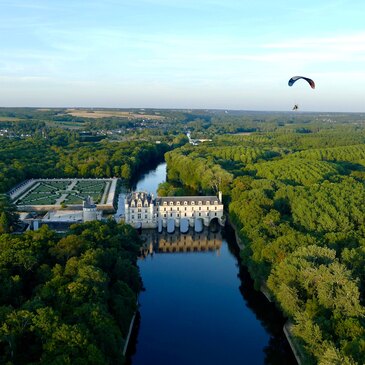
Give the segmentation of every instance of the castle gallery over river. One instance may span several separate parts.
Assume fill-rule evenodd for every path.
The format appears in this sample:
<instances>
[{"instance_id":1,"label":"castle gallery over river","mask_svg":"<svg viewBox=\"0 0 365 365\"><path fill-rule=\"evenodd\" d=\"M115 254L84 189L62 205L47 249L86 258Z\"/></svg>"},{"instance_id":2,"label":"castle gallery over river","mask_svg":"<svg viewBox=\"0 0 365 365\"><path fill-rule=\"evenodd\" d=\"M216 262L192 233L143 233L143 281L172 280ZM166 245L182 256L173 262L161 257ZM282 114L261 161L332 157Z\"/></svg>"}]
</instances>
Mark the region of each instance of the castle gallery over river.
<instances>
[{"instance_id":1,"label":"castle gallery over river","mask_svg":"<svg viewBox=\"0 0 365 365\"><path fill-rule=\"evenodd\" d=\"M182 233L188 232L189 227L194 227L196 231L201 231L204 226L209 226L212 221L224 226L224 213L222 201L222 195L219 191L219 197L215 196L192 196L170 197L160 197L154 198L153 195L145 192L135 192L128 195L125 200L125 222L137 228L158 228L160 232L165 226L170 234L174 232L175 228L179 228Z\"/></svg>"}]
</instances>

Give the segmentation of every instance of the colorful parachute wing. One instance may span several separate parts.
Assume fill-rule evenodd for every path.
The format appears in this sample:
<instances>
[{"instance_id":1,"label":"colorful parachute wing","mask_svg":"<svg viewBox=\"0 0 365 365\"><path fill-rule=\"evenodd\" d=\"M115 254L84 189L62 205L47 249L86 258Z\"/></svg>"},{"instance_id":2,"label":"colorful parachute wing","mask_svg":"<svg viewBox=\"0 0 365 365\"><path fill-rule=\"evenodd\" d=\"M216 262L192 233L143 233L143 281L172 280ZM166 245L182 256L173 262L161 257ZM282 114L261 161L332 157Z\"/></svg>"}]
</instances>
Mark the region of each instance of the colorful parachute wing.
<instances>
[{"instance_id":1,"label":"colorful parachute wing","mask_svg":"<svg viewBox=\"0 0 365 365\"><path fill-rule=\"evenodd\" d=\"M315 90L315 84L313 80L309 78L301 76L294 76L288 81L288 85L291 86L299 79L303 79L307 81L313 90L314 88Z\"/></svg>"}]
</instances>

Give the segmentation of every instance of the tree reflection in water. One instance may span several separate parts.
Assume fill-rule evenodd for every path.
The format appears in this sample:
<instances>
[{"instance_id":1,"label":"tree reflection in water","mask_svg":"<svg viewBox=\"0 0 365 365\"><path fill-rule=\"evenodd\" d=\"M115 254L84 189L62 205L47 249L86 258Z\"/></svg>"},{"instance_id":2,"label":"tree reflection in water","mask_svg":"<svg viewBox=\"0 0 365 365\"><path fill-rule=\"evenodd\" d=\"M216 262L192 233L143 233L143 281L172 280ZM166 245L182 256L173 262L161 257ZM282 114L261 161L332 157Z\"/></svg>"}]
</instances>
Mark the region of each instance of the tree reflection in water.
<instances>
[{"instance_id":1,"label":"tree reflection in water","mask_svg":"<svg viewBox=\"0 0 365 365\"><path fill-rule=\"evenodd\" d=\"M262 352L259 351L261 338L254 346L258 346L257 350L247 349L247 351L251 351L251 357L247 358L246 352L243 348L231 353L233 344L238 343L233 346L239 346L240 341L247 341L249 337L243 338L240 336L250 336L254 338L258 335L250 332L258 326L251 322L247 323L247 329L242 322L248 315L244 308L242 308L242 317L237 319L236 324L232 327L226 328L228 332L236 328L237 324L241 323L239 332L232 332L229 336L224 339L225 346L230 349L226 355L225 364L237 364L241 361L246 361L257 364L263 363L269 365L296 364L295 359L287 342L283 330L283 325L285 320L272 302L270 304L263 294L255 290L251 279L246 268L239 266L239 255L238 248L235 242L234 234L228 229L221 232L210 232L206 230L199 234L191 232L187 234L174 233L173 235L165 233L159 234L155 231L143 231L141 236L145 241L141 254L141 262L148 264L149 270L149 275L153 275L154 270L158 268L161 263L161 258L165 257L164 263L173 262L177 264L176 259L172 259L178 255L187 266L189 261L193 259L193 256L179 256L186 255L190 252L212 252L216 255L225 252L225 258L221 257L222 260L227 260L227 250L231 258L227 261L225 265L236 265L236 274L239 280L237 282L240 293L244 301L242 307L248 307L247 310L253 314L252 318L256 318L266 333L267 337L266 341L262 342ZM161 358L161 352L157 351L160 357L155 358L146 358L151 352L151 343L146 343L146 332L141 340L141 332L146 331L160 333L162 328L146 329L146 327L144 315L149 316L152 310L152 316L156 316L156 309L144 307L142 313L143 319L138 315L135 322L135 325L127 355L128 359L127 364L143 364L147 361L158 360L166 363L165 358ZM152 300L158 302L159 309L165 308L165 312L161 313L160 319L154 322L159 323L166 331L167 324L157 321L171 321L171 314L165 306L164 302L168 298L161 298L165 295L169 297L171 288L162 291L155 286L151 288L149 285L148 290L151 296L155 296L152 292L159 291L159 297ZM228 301L228 308L225 300L219 300L221 307L212 304L211 312L216 311L218 307L227 315L226 311L230 311L229 306L232 306L232 302ZM168 275L169 280L175 280L170 277L176 278L174 272L180 269L169 263L169 270L164 270L164 275ZM182 363L184 357L179 352L171 356L176 357L178 364ZM168 280L166 276L157 276L153 279L154 285L158 285L155 280ZM217 358L207 358L207 363L217 363ZM191 348L191 355L198 362L197 353ZM193 268L187 275L194 278L195 272ZM222 243L224 241L228 242L227 248L223 250ZM154 255L158 256L158 260L153 259L154 263L149 262ZM200 290L211 290L216 291L213 284L210 289L204 288ZM207 323L203 322L198 324L200 326L211 326ZM172 253L171 260L166 260L168 253ZM201 300L192 296L188 301ZM183 306L192 306L191 302L185 302ZM239 316L240 312L234 312L234 316ZM179 338L179 334L175 333L173 337ZM239 303L240 299L238 298L233 302ZM171 355L172 348L169 348L169 355ZM147 350L146 355L140 352ZM200 364L203 365L203 361L199 358ZM152 265L158 265L152 270ZM190 346L185 351L190 352ZM160 342L152 341L155 345ZM225 331L223 326L220 331ZM184 275L181 272L176 275ZM231 274L235 275L230 268ZM200 273L206 272L202 269ZM231 313L229 319L232 321ZM157 355L155 350L153 356ZM168 341L170 344L171 335ZM230 290L230 295L234 295ZM174 310L178 311L175 306ZM187 293L191 293L188 289ZM199 341L203 338L199 337Z\"/></svg>"},{"instance_id":2,"label":"tree reflection in water","mask_svg":"<svg viewBox=\"0 0 365 365\"><path fill-rule=\"evenodd\" d=\"M238 276L241 282L240 289L241 294L246 304L252 311L270 336L269 344L264 348L265 356L265 364L270 365L296 365L297 363L292 351L283 331L283 327L286 320L281 313L276 307L274 303L269 302L262 292L255 290L253 281L246 267L238 264L240 262L239 251L233 230L228 227L225 231L224 237L228 243L230 251L237 259L237 264L239 268Z\"/></svg>"}]
</instances>

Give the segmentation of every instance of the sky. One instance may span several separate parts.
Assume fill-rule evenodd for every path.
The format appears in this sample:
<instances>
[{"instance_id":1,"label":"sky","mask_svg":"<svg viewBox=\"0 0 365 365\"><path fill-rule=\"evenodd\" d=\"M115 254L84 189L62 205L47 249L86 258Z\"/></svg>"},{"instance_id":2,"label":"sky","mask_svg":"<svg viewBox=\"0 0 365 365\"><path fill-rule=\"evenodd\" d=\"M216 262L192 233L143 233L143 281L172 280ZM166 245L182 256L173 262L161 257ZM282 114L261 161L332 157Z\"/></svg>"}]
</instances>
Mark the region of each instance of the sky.
<instances>
[{"instance_id":1,"label":"sky","mask_svg":"<svg viewBox=\"0 0 365 365\"><path fill-rule=\"evenodd\" d=\"M365 112L365 1L359 0L102 0L0 0L0 107L20 106L49 107L182 108L260 110L289 110L297 103L302 111ZM294 74L312 78L317 84L313 91L302 79L289 88L287 82Z\"/></svg>"}]
</instances>

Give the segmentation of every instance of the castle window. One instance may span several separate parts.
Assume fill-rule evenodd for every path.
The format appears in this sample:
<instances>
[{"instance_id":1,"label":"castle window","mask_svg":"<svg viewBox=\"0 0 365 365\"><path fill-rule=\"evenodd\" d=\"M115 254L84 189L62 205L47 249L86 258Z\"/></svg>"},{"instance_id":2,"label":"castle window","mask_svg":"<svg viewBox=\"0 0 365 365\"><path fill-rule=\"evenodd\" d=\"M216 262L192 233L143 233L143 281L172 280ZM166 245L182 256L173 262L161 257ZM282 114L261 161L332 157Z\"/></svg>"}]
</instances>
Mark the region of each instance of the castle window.
<instances>
[{"instance_id":1,"label":"castle window","mask_svg":"<svg viewBox=\"0 0 365 365\"><path fill-rule=\"evenodd\" d=\"M201 210L201 207L199 207L199 210Z\"/></svg>"},{"instance_id":2,"label":"castle window","mask_svg":"<svg viewBox=\"0 0 365 365\"><path fill-rule=\"evenodd\" d=\"M132 219L134 219L134 215L132 215Z\"/></svg>"},{"instance_id":3,"label":"castle window","mask_svg":"<svg viewBox=\"0 0 365 365\"><path fill-rule=\"evenodd\" d=\"M177 205L180 205L180 201L177 201Z\"/></svg>"},{"instance_id":4,"label":"castle window","mask_svg":"<svg viewBox=\"0 0 365 365\"><path fill-rule=\"evenodd\" d=\"M201 205L202 205L202 201L198 201L198 204Z\"/></svg>"},{"instance_id":5,"label":"castle window","mask_svg":"<svg viewBox=\"0 0 365 365\"><path fill-rule=\"evenodd\" d=\"M184 215L186 218L187 214L187 213L185 213Z\"/></svg>"},{"instance_id":6,"label":"castle window","mask_svg":"<svg viewBox=\"0 0 365 365\"><path fill-rule=\"evenodd\" d=\"M141 214L138 214L138 219L141 219Z\"/></svg>"},{"instance_id":7,"label":"castle window","mask_svg":"<svg viewBox=\"0 0 365 365\"><path fill-rule=\"evenodd\" d=\"M165 219L166 218L166 214L164 214Z\"/></svg>"},{"instance_id":8,"label":"castle window","mask_svg":"<svg viewBox=\"0 0 365 365\"><path fill-rule=\"evenodd\" d=\"M210 205L210 201L206 201L206 205Z\"/></svg>"},{"instance_id":9,"label":"castle window","mask_svg":"<svg viewBox=\"0 0 365 365\"><path fill-rule=\"evenodd\" d=\"M174 216L172 215L174 214L170 213L170 217Z\"/></svg>"},{"instance_id":10,"label":"castle window","mask_svg":"<svg viewBox=\"0 0 365 365\"><path fill-rule=\"evenodd\" d=\"M170 210L171 212L173 208L171 206Z\"/></svg>"},{"instance_id":11,"label":"castle window","mask_svg":"<svg viewBox=\"0 0 365 365\"><path fill-rule=\"evenodd\" d=\"M191 205L195 205L195 202L193 201L192 200Z\"/></svg>"},{"instance_id":12,"label":"castle window","mask_svg":"<svg viewBox=\"0 0 365 365\"><path fill-rule=\"evenodd\" d=\"M170 205L170 206L174 204L173 203L171 200Z\"/></svg>"},{"instance_id":13,"label":"castle window","mask_svg":"<svg viewBox=\"0 0 365 365\"><path fill-rule=\"evenodd\" d=\"M215 216L217 216L217 213L215 211Z\"/></svg>"},{"instance_id":14,"label":"castle window","mask_svg":"<svg viewBox=\"0 0 365 365\"><path fill-rule=\"evenodd\" d=\"M201 214L199 211L199 216L200 218Z\"/></svg>"},{"instance_id":15,"label":"castle window","mask_svg":"<svg viewBox=\"0 0 365 365\"><path fill-rule=\"evenodd\" d=\"M147 219L147 215L145 215L145 219Z\"/></svg>"},{"instance_id":16,"label":"castle window","mask_svg":"<svg viewBox=\"0 0 365 365\"><path fill-rule=\"evenodd\" d=\"M167 203L166 200L163 204L164 206L168 204Z\"/></svg>"},{"instance_id":17,"label":"castle window","mask_svg":"<svg viewBox=\"0 0 365 365\"><path fill-rule=\"evenodd\" d=\"M215 207L215 210L217 210L217 207Z\"/></svg>"},{"instance_id":18,"label":"castle window","mask_svg":"<svg viewBox=\"0 0 365 365\"><path fill-rule=\"evenodd\" d=\"M187 205L187 201L184 201L184 205Z\"/></svg>"}]
</instances>

